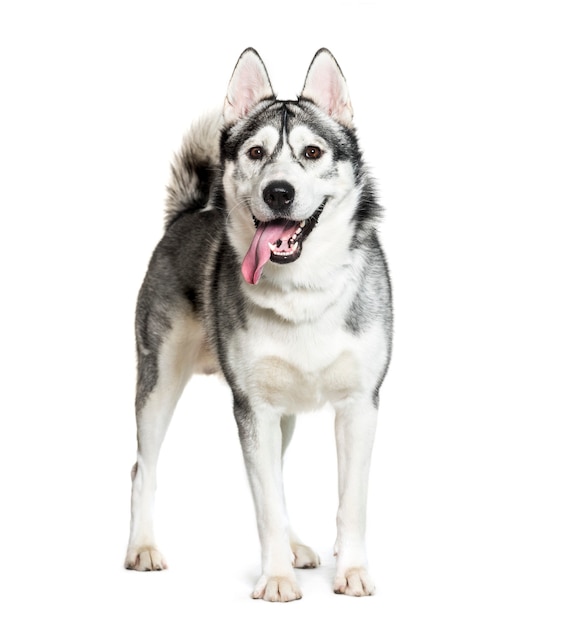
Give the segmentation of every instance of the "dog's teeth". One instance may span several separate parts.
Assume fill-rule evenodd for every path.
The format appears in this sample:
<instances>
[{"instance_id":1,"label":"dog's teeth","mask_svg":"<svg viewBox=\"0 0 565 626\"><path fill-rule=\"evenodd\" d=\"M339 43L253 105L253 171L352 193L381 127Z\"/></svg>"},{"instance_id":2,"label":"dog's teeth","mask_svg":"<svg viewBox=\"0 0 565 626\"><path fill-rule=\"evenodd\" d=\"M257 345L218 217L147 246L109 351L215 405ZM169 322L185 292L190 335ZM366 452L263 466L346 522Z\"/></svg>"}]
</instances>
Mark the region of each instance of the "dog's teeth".
<instances>
[{"instance_id":1,"label":"dog's teeth","mask_svg":"<svg viewBox=\"0 0 565 626\"><path fill-rule=\"evenodd\" d=\"M298 248L298 242L292 238L286 241L287 249L283 249L276 243L268 243L269 247L272 253L278 256L290 256L296 252Z\"/></svg>"},{"instance_id":2,"label":"dog's teeth","mask_svg":"<svg viewBox=\"0 0 565 626\"><path fill-rule=\"evenodd\" d=\"M305 224L306 226L306 221L304 220L302 221L301 221L299 226L300 226L301 229L304 228Z\"/></svg>"}]
</instances>

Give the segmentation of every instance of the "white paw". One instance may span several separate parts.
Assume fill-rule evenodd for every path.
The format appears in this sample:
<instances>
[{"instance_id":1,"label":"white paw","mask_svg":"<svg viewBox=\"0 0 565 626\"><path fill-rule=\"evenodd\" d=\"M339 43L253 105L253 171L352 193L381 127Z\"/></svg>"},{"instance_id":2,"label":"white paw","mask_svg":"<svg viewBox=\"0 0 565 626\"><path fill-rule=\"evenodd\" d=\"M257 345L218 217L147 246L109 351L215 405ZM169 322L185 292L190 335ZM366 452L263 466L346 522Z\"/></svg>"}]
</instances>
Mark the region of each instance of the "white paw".
<instances>
[{"instance_id":1,"label":"white paw","mask_svg":"<svg viewBox=\"0 0 565 626\"><path fill-rule=\"evenodd\" d=\"M293 565L296 568L310 569L318 567L320 564L320 558L312 549L307 546L300 544L292 544L291 548L294 556Z\"/></svg>"},{"instance_id":2,"label":"white paw","mask_svg":"<svg viewBox=\"0 0 565 626\"><path fill-rule=\"evenodd\" d=\"M259 580L252 594L252 598L257 599L262 599L271 602L287 602L300 599L302 594L294 577L280 576L271 576L273 577L262 576Z\"/></svg>"},{"instance_id":3,"label":"white paw","mask_svg":"<svg viewBox=\"0 0 565 626\"><path fill-rule=\"evenodd\" d=\"M365 568L360 567L356 568L351 568L347 570L342 574L336 575L333 588L335 593L359 597L371 595L375 594L375 586Z\"/></svg>"},{"instance_id":4,"label":"white paw","mask_svg":"<svg viewBox=\"0 0 565 626\"><path fill-rule=\"evenodd\" d=\"M125 567L128 569L139 571L158 571L167 569L167 565L163 556L154 546L143 546L138 548L129 548L126 556Z\"/></svg>"}]
</instances>

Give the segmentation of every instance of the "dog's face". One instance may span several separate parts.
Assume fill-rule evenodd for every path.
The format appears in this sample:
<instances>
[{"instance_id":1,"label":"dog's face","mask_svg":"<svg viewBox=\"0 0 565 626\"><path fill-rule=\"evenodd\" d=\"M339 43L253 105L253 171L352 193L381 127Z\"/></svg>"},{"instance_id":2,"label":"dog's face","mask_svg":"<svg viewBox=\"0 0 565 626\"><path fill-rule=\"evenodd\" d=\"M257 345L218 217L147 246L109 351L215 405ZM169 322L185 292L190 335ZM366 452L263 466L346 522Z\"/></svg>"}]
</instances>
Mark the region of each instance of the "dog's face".
<instances>
[{"instance_id":1,"label":"dog's face","mask_svg":"<svg viewBox=\"0 0 565 626\"><path fill-rule=\"evenodd\" d=\"M291 264L300 257L306 240L321 220L326 220L325 211L353 189L355 181L354 169L356 145L351 127L351 110L344 79L333 57L325 50L317 54L310 68L302 94L298 101L276 101L264 66L255 52L248 49L241 57L229 87L224 113L228 125L222 140L222 153L224 160L224 185L232 239L243 253L242 272L247 283L257 284L266 263Z\"/></svg>"}]
</instances>

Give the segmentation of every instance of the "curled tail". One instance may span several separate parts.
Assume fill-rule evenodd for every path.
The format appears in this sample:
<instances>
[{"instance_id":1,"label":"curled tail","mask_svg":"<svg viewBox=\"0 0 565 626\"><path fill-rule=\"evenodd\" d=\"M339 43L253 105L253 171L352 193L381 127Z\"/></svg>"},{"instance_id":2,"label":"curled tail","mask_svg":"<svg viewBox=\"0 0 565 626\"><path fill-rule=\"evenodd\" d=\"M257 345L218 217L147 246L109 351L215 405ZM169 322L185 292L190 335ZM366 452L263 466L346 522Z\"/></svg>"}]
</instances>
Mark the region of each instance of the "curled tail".
<instances>
[{"instance_id":1,"label":"curled tail","mask_svg":"<svg viewBox=\"0 0 565 626\"><path fill-rule=\"evenodd\" d=\"M219 146L220 132L222 125L222 116L218 111L202 117L193 124L184 138L180 149L174 157L171 167L171 178L167 190L165 222L168 228L182 213L197 211L205 207L208 201L213 177L219 166Z\"/></svg>"}]
</instances>

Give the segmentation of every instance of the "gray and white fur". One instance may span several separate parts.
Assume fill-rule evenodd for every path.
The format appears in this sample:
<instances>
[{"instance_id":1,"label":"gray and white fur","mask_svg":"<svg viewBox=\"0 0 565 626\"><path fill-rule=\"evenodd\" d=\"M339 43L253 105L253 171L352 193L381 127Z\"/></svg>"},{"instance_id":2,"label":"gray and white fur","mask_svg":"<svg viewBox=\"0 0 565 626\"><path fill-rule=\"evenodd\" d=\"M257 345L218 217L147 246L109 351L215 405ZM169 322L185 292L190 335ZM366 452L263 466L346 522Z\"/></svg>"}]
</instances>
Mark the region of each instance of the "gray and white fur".
<instances>
[{"instance_id":1,"label":"gray and white fur","mask_svg":"<svg viewBox=\"0 0 565 626\"><path fill-rule=\"evenodd\" d=\"M173 164L167 204L165 233L154 252L138 298L136 321L138 369L136 404L138 452L132 475L131 531L125 564L128 569L147 571L167 568L156 545L152 519L158 454L173 412L188 379L195 373L222 373L232 390L234 412L256 510L263 569L251 596L271 601L289 601L302 597L293 569L318 567L318 555L301 541L287 520L282 479L282 458L292 436L296 415L331 403L335 411L335 429L338 457L339 505L337 517L335 592L357 596L374 594L365 551L367 484L376 422L379 392L390 358L392 327L391 291L386 263L377 235L379 212L374 186L365 169L352 122L352 110L345 81L333 56L323 48L312 60L300 98L295 101L277 101L261 58L252 48L242 53L230 81L223 111L205 117L191 128Z\"/></svg>"}]
</instances>

